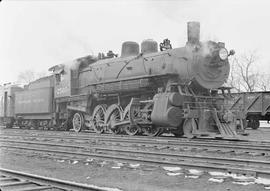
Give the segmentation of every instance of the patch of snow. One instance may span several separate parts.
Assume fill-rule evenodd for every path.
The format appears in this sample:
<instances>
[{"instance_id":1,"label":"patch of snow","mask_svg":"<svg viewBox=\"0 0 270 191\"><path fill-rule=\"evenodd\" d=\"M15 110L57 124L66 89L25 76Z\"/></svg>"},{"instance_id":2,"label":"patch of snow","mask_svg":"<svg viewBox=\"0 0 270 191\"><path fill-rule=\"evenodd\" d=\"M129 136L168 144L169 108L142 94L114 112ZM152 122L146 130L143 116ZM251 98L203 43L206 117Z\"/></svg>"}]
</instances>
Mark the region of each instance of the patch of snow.
<instances>
[{"instance_id":1,"label":"patch of snow","mask_svg":"<svg viewBox=\"0 0 270 191\"><path fill-rule=\"evenodd\" d=\"M224 179L220 178L209 178L208 181L217 183L221 183L224 182Z\"/></svg>"},{"instance_id":2,"label":"patch of snow","mask_svg":"<svg viewBox=\"0 0 270 191\"><path fill-rule=\"evenodd\" d=\"M212 176L226 176L226 173L224 172L212 171L214 172L207 172Z\"/></svg>"},{"instance_id":3,"label":"patch of snow","mask_svg":"<svg viewBox=\"0 0 270 191\"><path fill-rule=\"evenodd\" d=\"M75 160L75 161L72 162L72 164L77 164L79 162Z\"/></svg>"},{"instance_id":4,"label":"patch of snow","mask_svg":"<svg viewBox=\"0 0 270 191\"><path fill-rule=\"evenodd\" d=\"M199 176L203 174L203 171L195 169L190 169L188 170L190 174L196 175Z\"/></svg>"},{"instance_id":5,"label":"patch of snow","mask_svg":"<svg viewBox=\"0 0 270 191\"><path fill-rule=\"evenodd\" d=\"M270 186L270 179L258 177L255 181L255 183L260 184L261 184L265 185Z\"/></svg>"},{"instance_id":6,"label":"patch of snow","mask_svg":"<svg viewBox=\"0 0 270 191\"><path fill-rule=\"evenodd\" d=\"M103 166L107 164L107 162L105 161L100 162L102 163L98 163Z\"/></svg>"},{"instance_id":7,"label":"patch of snow","mask_svg":"<svg viewBox=\"0 0 270 191\"><path fill-rule=\"evenodd\" d=\"M124 167L124 164L120 162L118 162L117 161L116 166L112 166L111 168L116 169L120 169L123 165Z\"/></svg>"},{"instance_id":8,"label":"patch of snow","mask_svg":"<svg viewBox=\"0 0 270 191\"><path fill-rule=\"evenodd\" d=\"M122 167L118 166L113 166L110 168L116 169L120 169Z\"/></svg>"},{"instance_id":9,"label":"patch of snow","mask_svg":"<svg viewBox=\"0 0 270 191\"><path fill-rule=\"evenodd\" d=\"M163 167L164 170L172 172L179 171L182 169L179 167Z\"/></svg>"},{"instance_id":10,"label":"patch of snow","mask_svg":"<svg viewBox=\"0 0 270 191\"><path fill-rule=\"evenodd\" d=\"M87 162L91 162L95 159L91 158L87 158L86 160Z\"/></svg>"},{"instance_id":11,"label":"patch of snow","mask_svg":"<svg viewBox=\"0 0 270 191\"><path fill-rule=\"evenodd\" d=\"M242 182L234 181L231 183L235 184L244 185L244 186L252 184L255 184L255 182Z\"/></svg>"},{"instance_id":12,"label":"patch of snow","mask_svg":"<svg viewBox=\"0 0 270 191\"><path fill-rule=\"evenodd\" d=\"M254 183L255 181L255 177L240 175L232 173L232 174L227 173L227 175L226 173L227 177L230 177L234 179L236 181L234 182L239 182L239 184L245 185L245 181L246 182L248 186L249 182Z\"/></svg>"},{"instance_id":13,"label":"patch of snow","mask_svg":"<svg viewBox=\"0 0 270 191\"><path fill-rule=\"evenodd\" d=\"M253 182L255 181L255 177L250 176L246 176L233 173L216 172L215 172L208 172L208 173L216 178L218 177L221 178L231 177L233 179L238 182Z\"/></svg>"},{"instance_id":14,"label":"patch of snow","mask_svg":"<svg viewBox=\"0 0 270 191\"><path fill-rule=\"evenodd\" d=\"M267 186L263 188L267 189L265 190L270 190L270 186Z\"/></svg>"},{"instance_id":15,"label":"patch of snow","mask_svg":"<svg viewBox=\"0 0 270 191\"><path fill-rule=\"evenodd\" d=\"M59 160L58 158L57 162L61 162L61 163L66 161L64 160Z\"/></svg>"},{"instance_id":16,"label":"patch of snow","mask_svg":"<svg viewBox=\"0 0 270 191\"><path fill-rule=\"evenodd\" d=\"M179 172L175 173L171 172L168 172L167 175L170 176L177 176L182 174L184 173Z\"/></svg>"},{"instance_id":17,"label":"patch of snow","mask_svg":"<svg viewBox=\"0 0 270 191\"><path fill-rule=\"evenodd\" d=\"M195 179L199 178L199 176L193 175L185 175L185 178L190 178Z\"/></svg>"},{"instance_id":18,"label":"patch of snow","mask_svg":"<svg viewBox=\"0 0 270 191\"><path fill-rule=\"evenodd\" d=\"M118 161L117 166L121 166L120 167L124 165L125 164L119 162Z\"/></svg>"},{"instance_id":19,"label":"patch of snow","mask_svg":"<svg viewBox=\"0 0 270 191\"><path fill-rule=\"evenodd\" d=\"M130 167L135 168L139 167L141 165L139 164L129 164Z\"/></svg>"}]
</instances>

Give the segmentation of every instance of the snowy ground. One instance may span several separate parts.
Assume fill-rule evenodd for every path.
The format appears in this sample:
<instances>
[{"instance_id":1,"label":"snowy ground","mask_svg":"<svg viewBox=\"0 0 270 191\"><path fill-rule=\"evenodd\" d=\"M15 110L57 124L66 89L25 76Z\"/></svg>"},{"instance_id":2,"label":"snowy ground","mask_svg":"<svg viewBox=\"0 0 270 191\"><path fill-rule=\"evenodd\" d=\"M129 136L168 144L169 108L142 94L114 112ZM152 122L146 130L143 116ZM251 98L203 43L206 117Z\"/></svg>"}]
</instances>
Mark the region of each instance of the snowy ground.
<instances>
[{"instance_id":1,"label":"snowy ground","mask_svg":"<svg viewBox=\"0 0 270 191\"><path fill-rule=\"evenodd\" d=\"M43 155L33 152L28 152L17 150L16 152L12 150L1 148L1 155L0 166L6 168L16 170L21 170L30 173L83 183L104 187L115 188L121 190L142 191L140 190L167 191L175 190L192 191L198 190L203 191L215 190L230 191L234 190L241 191L253 191L270 189L270 180L259 177L246 177L234 174L228 174L220 172L206 172L195 169L184 169L180 167L152 166L147 166L139 164L133 164L108 161L96 160L90 158L81 160L74 158L60 157L60 158L53 155ZM264 126L256 130L248 129L247 131L251 134L248 138L261 141L263 140L270 141L270 128L268 128L268 124L262 123Z\"/></svg>"},{"instance_id":2,"label":"snowy ground","mask_svg":"<svg viewBox=\"0 0 270 191\"><path fill-rule=\"evenodd\" d=\"M25 172L61 179L68 180L75 182L85 183L102 187L117 188L120 190L141 191L145 190L154 191L176 191L180 190L187 191L207 191L211 190L216 191L249 191L266 190L270 184L270 181L265 179L250 177L245 177L238 175L219 172L207 172L194 169L183 169L180 167L154 166L148 166L137 164L124 163L89 159L84 160L80 160L69 158L57 158L51 155L43 156L36 153L28 153L22 152L20 153L8 150L1 150L1 167L16 170L21 170Z\"/></svg>"}]
</instances>

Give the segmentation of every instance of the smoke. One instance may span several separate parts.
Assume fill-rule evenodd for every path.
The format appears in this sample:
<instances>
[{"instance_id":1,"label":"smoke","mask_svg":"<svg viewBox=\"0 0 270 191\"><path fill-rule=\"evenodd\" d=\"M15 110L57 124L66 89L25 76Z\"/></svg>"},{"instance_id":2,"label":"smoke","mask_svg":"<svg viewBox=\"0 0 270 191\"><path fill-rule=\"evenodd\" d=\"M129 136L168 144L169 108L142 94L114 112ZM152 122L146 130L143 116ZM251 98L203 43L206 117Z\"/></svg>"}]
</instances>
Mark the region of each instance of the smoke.
<instances>
[{"instance_id":1,"label":"smoke","mask_svg":"<svg viewBox=\"0 0 270 191\"><path fill-rule=\"evenodd\" d=\"M37 72L33 70L26 70L22 72L21 71L17 78L17 82L15 83L24 84L28 84L33 81L46 76L48 75L48 72L45 71Z\"/></svg>"},{"instance_id":2,"label":"smoke","mask_svg":"<svg viewBox=\"0 0 270 191\"><path fill-rule=\"evenodd\" d=\"M48 14L46 14L49 18L50 22L53 22L53 27L56 27L53 29L56 33L54 35L61 38L56 39L58 43L58 44L54 45L55 47L56 48L50 50L50 56L54 58L56 60L60 60L65 61L91 54L92 56L94 53L92 49L91 45L92 44L88 42L88 38L82 35L81 36L82 32L81 30L75 30L78 28L74 28L74 26L79 28L76 24L72 23L72 24L67 22L69 21L64 18L63 18L56 12L51 9L48 9Z\"/></svg>"},{"instance_id":3,"label":"smoke","mask_svg":"<svg viewBox=\"0 0 270 191\"><path fill-rule=\"evenodd\" d=\"M181 0L179 1L175 1L171 2L165 1L158 1L154 3L151 3L147 4L147 8L154 8L154 9L157 13L161 14L167 18L167 19L175 21L178 23L182 23L187 21L189 16L185 14L186 10L192 7L196 1L185 0Z\"/></svg>"},{"instance_id":4,"label":"smoke","mask_svg":"<svg viewBox=\"0 0 270 191\"><path fill-rule=\"evenodd\" d=\"M214 47L213 47L212 43L205 42L201 43L202 47L201 48L201 55L205 57L211 55L211 53Z\"/></svg>"}]
</instances>

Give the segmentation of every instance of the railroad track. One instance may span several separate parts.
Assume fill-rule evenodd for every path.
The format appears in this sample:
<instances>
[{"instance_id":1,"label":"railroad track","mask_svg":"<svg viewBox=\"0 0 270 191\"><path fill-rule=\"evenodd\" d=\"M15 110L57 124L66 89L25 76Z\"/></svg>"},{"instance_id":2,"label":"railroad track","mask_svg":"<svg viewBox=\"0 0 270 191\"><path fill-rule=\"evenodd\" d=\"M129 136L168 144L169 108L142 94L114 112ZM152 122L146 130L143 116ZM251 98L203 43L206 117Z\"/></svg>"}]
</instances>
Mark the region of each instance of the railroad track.
<instances>
[{"instance_id":1,"label":"railroad track","mask_svg":"<svg viewBox=\"0 0 270 191\"><path fill-rule=\"evenodd\" d=\"M239 159L235 158L215 157L211 156L193 155L163 152L157 152L141 151L121 149L103 148L91 148L94 150L89 150L89 148L86 148L79 145L55 144L48 144L36 142L31 142L23 143L19 141L10 142L1 144L1 147L5 147L9 149L20 151L26 151L38 153L49 154L59 157L75 157L79 160L85 160L90 157L96 159L117 161L134 163L134 162L138 163L156 165L160 165L181 166L187 168L193 168L207 170L216 170L230 172L234 172L248 174L255 174L258 176L270 176L270 160Z\"/></svg>"},{"instance_id":2,"label":"railroad track","mask_svg":"<svg viewBox=\"0 0 270 191\"><path fill-rule=\"evenodd\" d=\"M218 142L235 144L236 142L237 144L242 143L243 145L258 144L258 143L261 145L265 144L266 145L270 145L270 142L266 141L250 140L238 140L232 139L234 140L222 139L211 139L205 138L189 139L181 137L182 138L170 136L151 137L147 136L137 136L121 135L107 134L85 133L77 133L70 131L69 132L63 131L49 131L31 130L13 129L9 129L4 132L2 131L0 135L21 135L28 136L32 134L32 135L39 136L44 136L44 133L49 133L45 136L51 136L48 134L53 134L53 136L57 136L58 134L60 138L69 137L73 137L85 139L86 138L110 139L117 139L121 138L122 139L143 140L151 140L162 141L162 140L170 142L171 141L192 142L207 142L216 143Z\"/></svg>"},{"instance_id":3,"label":"railroad track","mask_svg":"<svg viewBox=\"0 0 270 191\"><path fill-rule=\"evenodd\" d=\"M46 135L42 134L38 135L20 134L0 134L0 138L10 137L14 137L14 139L22 138L23 139L36 139L49 141L56 142L56 140L62 140L68 142L70 141L79 142L83 144L104 144L108 146L113 145L119 145L125 147L141 147L167 149L178 150L192 150L196 152L206 151L207 152L218 152L242 154L255 155L262 156L266 156L270 154L270 144L265 143L253 142L249 142L221 141L198 140L176 139L170 140L163 138L154 138L142 137L138 138L123 136L125 137L113 136L94 135L86 136L78 134L61 136L55 135Z\"/></svg>"},{"instance_id":4,"label":"railroad track","mask_svg":"<svg viewBox=\"0 0 270 191\"><path fill-rule=\"evenodd\" d=\"M33 133L35 134L40 133L41 135L44 133L50 133L63 135L68 136L66 135L71 135L83 137L87 138L90 137L107 137L120 138L118 137L125 138L138 139L163 140L169 140L176 141L174 140L180 141L178 140L185 141L190 141L191 139L190 139L183 137L178 137L167 135L166 137L166 134L162 136L155 137L147 136L131 136L123 134L116 135L114 134L110 134L102 133L104 134L99 134L92 132L86 131L88 132L83 132L77 133L73 131L59 131L53 130L47 131L32 129L26 129L28 130L22 129L5 129L3 133L3 130L0 134L10 134L6 132L9 132L15 135L19 135ZM270 141L246 140L248 139L230 139L232 140L226 139L217 139L209 138L205 137L205 138L200 137L200 138L193 139L191 140L194 141L202 141L214 142L218 141L229 142L242 142L246 143L253 142L258 142L266 144L270 144Z\"/></svg>"},{"instance_id":5,"label":"railroad track","mask_svg":"<svg viewBox=\"0 0 270 191\"><path fill-rule=\"evenodd\" d=\"M102 134L98 134L91 132L75 133L77 132L71 131L59 131L53 130L47 131L32 129L5 129L1 131L0 130L0 134L20 135L24 134L25 135L33 134L38 135L42 135L43 137L44 133L46 133L55 135L68 136L79 136L83 138L105 137L119 138L119 137L123 138L138 139L161 140L176 141L191 141L218 142L226 142L235 144L234 143L236 142L246 144L250 144L257 143L270 145L270 141L264 140L259 140L261 141L249 139L230 139L232 140L226 139L222 139L202 138L202 137L194 139L190 139L183 137L176 137L171 135L165 134L161 136L157 137L143 136L131 136L123 134L118 135L112 134L108 134L104 133Z\"/></svg>"},{"instance_id":6,"label":"railroad track","mask_svg":"<svg viewBox=\"0 0 270 191\"><path fill-rule=\"evenodd\" d=\"M18 191L32 191L37 190L35 191L46 190L61 191L65 190L84 191L105 191L110 189L104 188L100 188L95 186L67 181L36 175L31 174L23 172L0 168L0 185L1 191L15 190Z\"/></svg>"},{"instance_id":7,"label":"railroad track","mask_svg":"<svg viewBox=\"0 0 270 191\"><path fill-rule=\"evenodd\" d=\"M106 147L108 148L100 147L89 147L77 145L73 145L49 143L42 143L33 141L29 142L24 141L4 140L0 140L2 143L0 147L19 148L19 149L30 150L36 151L39 147L37 149L32 147L28 148L26 146L30 145L46 147L44 148L51 147L53 148L58 147L66 149L73 149L77 150L78 149L83 150L86 152L104 153L115 154L113 153L120 154L129 154L147 156L152 156L158 158L160 157L163 158L166 156L168 158L174 158L180 160L191 159L194 161L198 160L213 161L213 162L220 161L226 161L227 164L231 164L236 163L247 165L249 164L258 165L268 165L270 168L270 161L253 160L245 159L230 158L218 157L214 157L198 155L182 154L177 153L161 152L157 152L145 151L126 149L120 148ZM9 143L12 143L18 145L16 146L4 145L8 142ZM24 147L21 145L25 145Z\"/></svg>"}]
</instances>

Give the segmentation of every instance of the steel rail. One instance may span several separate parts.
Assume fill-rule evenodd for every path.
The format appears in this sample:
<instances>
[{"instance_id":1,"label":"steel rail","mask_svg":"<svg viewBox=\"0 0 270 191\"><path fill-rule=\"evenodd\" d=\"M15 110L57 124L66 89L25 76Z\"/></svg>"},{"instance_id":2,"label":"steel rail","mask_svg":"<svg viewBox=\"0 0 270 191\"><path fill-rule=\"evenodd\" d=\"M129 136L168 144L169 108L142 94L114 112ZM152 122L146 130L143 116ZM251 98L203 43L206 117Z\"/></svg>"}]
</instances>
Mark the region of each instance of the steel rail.
<instances>
[{"instance_id":1,"label":"steel rail","mask_svg":"<svg viewBox=\"0 0 270 191\"><path fill-rule=\"evenodd\" d=\"M79 135L82 137L113 137L117 138L122 137L120 138L126 137L124 138L139 139L144 138L157 140L158 139L162 139L176 141L180 141L178 140L185 141L193 141L216 142L226 142L230 143L231 142L232 144L236 142L245 144L254 143L266 144L270 145L270 139L269 141L265 140L261 141L254 139L220 139L222 138L216 139L204 137L199 137L195 139L189 139L184 137L164 136L153 137L149 136L132 136L121 134L117 135L109 133L110 134L105 133L101 134L96 134L95 132L89 131L81 133L77 133L73 131L63 131L51 130L43 131L45 130L29 129L16 129L12 128L14 129L6 129L4 130L13 131L22 131L28 134L30 132L52 132L65 133L72 134L76 136ZM0 132L0 136L2 134L4 134Z\"/></svg>"},{"instance_id":2,"label":"steel rail","mask_svg":"<svg viewBox=\"0 0 270 191\"><path fill-rule=\"evenodd\" d=\"M269 165L270 168L270 161L255 160L245 159L234 158L214 157L206 156L195 154L197 155L175 153L163 152L143 151L126 149L122 149L98 147L94 146L95 147L88 147L79 145L69 144L46 143L42 143L34 141L30 141L0 140L0 142L4 142L5 143L7 142L14 143L23 144L29 144L37 146L38 145L54 147L60 147L69 148L80 149L88 151L91 150L95 152L99 151L124 153L139 154L155 156L163 157L167 157L181 159L190 159L195 160L202 159L208 161L226 161L227 163L231 163L233 164L237 162L243 164ZM4 145L0 145L0 147L10 147L5 145Z\"/></svg>"},{"instance_id":3,"label":"steel rail","mask_svg":"<svg viewBox=\"0 0 270 191\"><path fill-rule=\"evenodd\" d=\"M190 139L182 137L166 136L153 137L149 136L132 136L126 135L104 134L97 134L93 132L78 133L71 131L59 131L51 130L47 131L31 129L26 130L22 129L8 129L8 131L14 131L18 130L25 133L29 134L29 132L54 132L65 134L72 134L76 136L80 135L80 137L110 137L119 138L119 137L123 138L140 139L144 138L156 140L162 139L176 141L180 141L178 140L185 141L195 141L214 142L218 141L235 143L236 142L240 143L239 142L247 144L251 142L258 142L265 143L270 145L270 141L265 141L251 140L253 141L243 139L239 140L234 139L228 140L230 139L218 139L206 138L202 138ZM0 134L4 134L3 132ZM20 134L21 136L21 133L17 133Z\"/></svg>"},{"instance_id":4,"label":"steel rail","mask_svg":"<svg viewBox=\"0 0 270 191\"><path fill-rule=\"evenodd\" d=\"M233 141L218 139L220 140L200 139L188 139L184 138L166 137L155 137L141 136L135 137L127 135L121 135L101 134L90 134L86 135L84 134L74 133L68 132L69 134L68 136L64 131L62 135L59 132L59 137L62 138L67 137L72 138L72 137L85 139L85 138L89 139L90 138L97 138L102 139L100 138L109 139L120 139L118 138L124 139L141 140L145 140L150 141L148 140L159 141L165 141L172 142L170 141L179 142L187 142L206 143L214 143L231 144L236 145L234 144L243 145L247 146L245 145L259 144L263 146L270 146L270 142L252 141ZM14 133L10 134L6 133L0 133L0 135L11 136L35 136L33 135L29 135L28 131L26 135L26 133ZM41 134L37 134L39 135L34 135L37 136L45 136ZM52 135L48 135L46 136L50 136Z\"/></svg>"},{"instance_id":5,"label":"steel rail","mask_svg":"<svg viewBox=\"0 0 270 191\"><path fill-rule=\"evenodd\" d=\"M25 133L13 133L11 134L0 132L0 135L11 135L9 136L16 135L20 135L24 134L25 136L29 135L29 131L32 132L57 132L62 136L78 137L83 138L108 138L117 139L121 138L123 139L144 140L148 140L163 141L161 140L167 141L188 142L200 142L207 143L205 142L228 144L248 145L257 144L264 145L269 147L270 145L270 141L247 140L233 140L217 139L201 138L193 139L189 139L181 137L175 138L177 137L165 136L159 137L139 136L119 135L109 134L105 134L85 133L79 133L68 131L50 131L32 130L27 130L25 131L21 129L20 128L19 130ZM7 131L16 131L17 129L10 129ZM38 134L42 136L44 135L40 134Z\"/></svg>"},{"instance_id":6,"label":"steel rail","mask_svg":"<svg viewBox=\"0 0 270 191\"><path fill-rule=\"evenodd\" d=\"M137 157L133 156L119 156L119 153L113 155L111 154L106 154L83 152L69 151L50 149L34 148L18 146L0 145L6 147L16 149L20 149L38 152L52 153L57 155L64 155L82 157L88 157L108 160L129 161L142 163L163 165L180 166L191 168L195 168L217 170L221 170L225 171L254 173L258 174L262 176L270 176L270 170L269 161L259 161L238 159L224 158L219 158L200 156L187 155L182 157L175 154L171 156L175 158L177 156L179 161L166 160L170 154L166 153L159 153L143 152L143 159L141 156ZM144 157L149 155L162 157L161 160L150 158L151 159ZM142 151L131 151L135 154L138 153L142 154ZM122 153L128 154L129 151L123 150ZM252 166L249 164L255 164L261 166Z\"/></svg>"},{"instance_id":7,"label":"steel rail","mask_svg":"<svg viewBox=\"0 0 270 191\"><path fill-rule=\"evenodd\" d=\"M174 141L168 140L146 139L138 139L126 138L106 137L94 137L95 141L102 142L117 142L133 144L150 144L154 145L171 146L189 147L200 148L202 147L207 148L213 148L217 150L231 149L232 150L240 150L250 152L254 152L269 153L270 151L270 145L249 145L237 144L236 142L232 143L223 143L219 142L211 143L200 141L201 142L195 141ZM44 135L40 136L30 135L3 135L6 136L20 136L37 138L41 138L62 139L80 140L90 141L92 137L70 136L62 136ZM0 136L4 136L2 135L0 134Z\"/></svg>"},{"instance_id":8,"label":"steel rail","mask_svg":"<svg viewBox=\"0 0 270 191\"><path fill-rule=\"evenodd\" d=\"M0 171L1 175L5 175L7 177L5 178L15 179L19 179L20 181L15 182L7 183L1 186L1 183L0 186L1 188L11 186L14 188L13 186L17 185L19 186L24 183L31 183L36 184L38 185L34 187L21 189L22 190L42 190L49 189L47 190L56 189L65 190L86 191L105 191L109 190L108 188L104 188L96 186L79 183L63 180L36 175L19 171L12 170L3 168L0 168Z\"/></svg>"}]
</instances>

